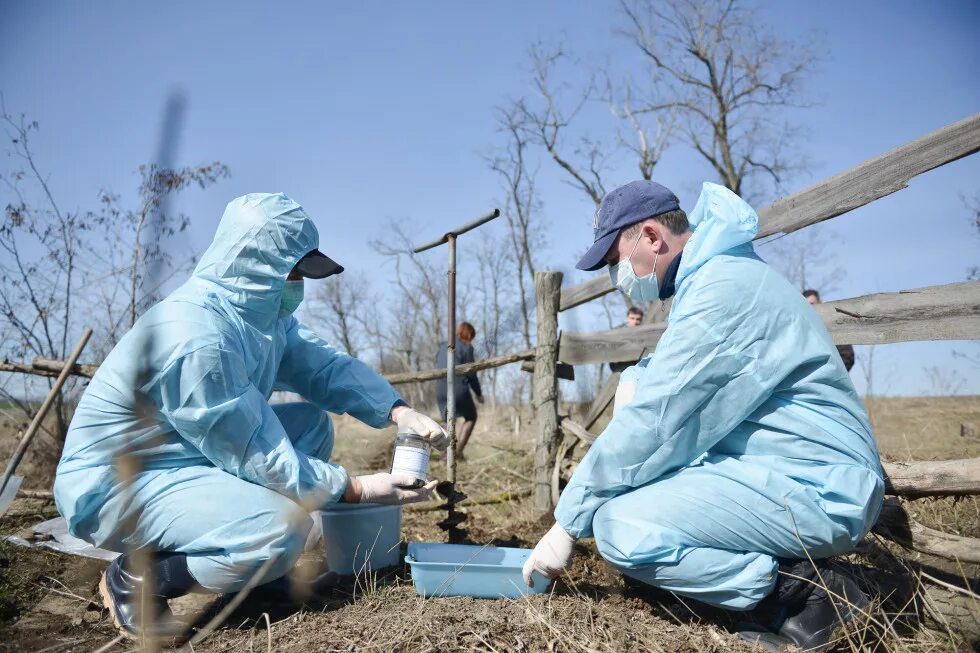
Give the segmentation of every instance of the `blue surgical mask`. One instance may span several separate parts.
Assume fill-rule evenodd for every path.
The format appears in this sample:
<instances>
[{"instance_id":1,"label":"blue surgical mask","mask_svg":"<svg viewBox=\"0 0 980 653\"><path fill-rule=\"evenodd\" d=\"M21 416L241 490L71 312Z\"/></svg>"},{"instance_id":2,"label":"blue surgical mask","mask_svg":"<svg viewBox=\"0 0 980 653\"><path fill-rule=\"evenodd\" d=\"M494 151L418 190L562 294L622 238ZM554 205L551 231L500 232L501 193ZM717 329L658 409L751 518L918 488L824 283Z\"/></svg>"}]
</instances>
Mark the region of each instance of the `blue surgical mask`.
<instances>
[{"instance_id":1,"label":"blue surgical mask","mask_svg":"<svg viewBox=\"0 0 980 653\"><path fill-rule=\"evenodd\" d=\"M612 283L626 294L636 304L653 301L659 299L659 285L656 275L656 264L659 257L659 252L656 253L652 272L642 277L637 276L630 260L643 234L641 230L634 244L633 248L628 256L609 268L609 272Z\"/></svg>"},{"instance_id":2,"label":"blue surgical mask","mask_svg":"<svg viewBox=\"0 0 980 653\"><path fill-rule=\"evenodd\" d=\"M300 280L287 280L282 291L279 313L279 317L284 317L293 313L299 306L303 300L304 296L304 282L301 278Z\"/></svg>"}]
</instances>

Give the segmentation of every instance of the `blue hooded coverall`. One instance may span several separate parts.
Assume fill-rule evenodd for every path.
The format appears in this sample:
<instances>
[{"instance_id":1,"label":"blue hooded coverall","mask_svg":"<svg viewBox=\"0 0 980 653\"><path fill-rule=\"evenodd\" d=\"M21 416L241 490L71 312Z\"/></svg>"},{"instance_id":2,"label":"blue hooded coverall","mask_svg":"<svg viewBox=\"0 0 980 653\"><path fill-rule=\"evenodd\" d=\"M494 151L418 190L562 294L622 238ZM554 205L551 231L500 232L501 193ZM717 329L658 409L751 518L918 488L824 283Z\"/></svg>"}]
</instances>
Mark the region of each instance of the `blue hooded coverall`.
<instances>
[{"instance_id":1,"label":"blue hooded coverall","mask_svg":"<svg viewBox=\"0 0 980 653\"><path fill-rule=\"evenodd\" d=\"M333 446L333 426L327 412L346 413L374 427L384 426L400 397L386 381L360 361L334 349L290 315L280 316L281 295L286 278L299 259L319 246L317 229L298 204L282 194L250 194L229 202L212 243L187 282L139 318L98 369L76 409L57 471L54 491L57 505L72 534L108 550L127 551L135 548L186 553L190 573L207 590L224 593L238 590L266 560L273 560L264 576L267 581L287 573L302 551L313 521L308 513L340 499L349 481L345 469L327 462ZM269 405L273 388L297 392L311 403Z\"/></svg>"},{"instance_id":2,"label":"blue hooded coverall","mask_svg":"<svg viewBox=\"0 0 980 653\"><path fill-rule=\"evenodd\" d=\"M593 537L602 556L628 576L702 602L737 610L750 609L770 592L776 580L777 558L823 558L846 552L860 541L877 519L883 500L883 473L867 416L825 326L802 294L756 255L751 242L758 231L758 217L750 206L726 188L707 182L689 219L693 233L683 250L668 326L654 353L626 371L621 379L638 383L633 401L621 408L588 451L559 499L555 520L573 537Z\"/></svg>"}]
</instances>

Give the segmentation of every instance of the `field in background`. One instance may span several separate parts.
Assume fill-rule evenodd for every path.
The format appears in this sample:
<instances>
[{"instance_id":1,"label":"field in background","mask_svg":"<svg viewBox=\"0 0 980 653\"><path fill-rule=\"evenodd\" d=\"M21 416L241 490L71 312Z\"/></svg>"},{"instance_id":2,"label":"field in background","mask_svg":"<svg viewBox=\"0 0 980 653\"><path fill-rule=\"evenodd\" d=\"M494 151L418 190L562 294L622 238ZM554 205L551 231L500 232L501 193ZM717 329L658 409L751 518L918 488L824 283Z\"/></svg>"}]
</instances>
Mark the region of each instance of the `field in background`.
<instances>
[{"instance_id":1,"label":"field in background","mask_svg":"<svg viewBox=\"0 0 980 653\"><path fill-rule=\"evenodd\" d=\"M223 628L194 649L203 651L265 650L271 641L272 650L339 650L430 651L457 650L540 651L608 651L631 650L674 651L749 650L723 629L700 617L713 616L669 595L629 585L598 557L590 540L580 543L570 579L557 583L552 595L519 601L482 601L467 599L419 600L404 569L380 578L358 578L339 588L328 603L298 610L247 602ZM1 545L0 559L0 650L92 650L116 636L100 605L95 586L103 564ZM531 547L550 525L550 519L536 517L527 499L500 502L499 498L528 489L535 429L525 409L517 432L513 411L501 410L494 414L484 410L458 476L469 497L499 502L469 507L464 527L472 543ZM893 460L980 457L980 439L960 436L963 422L980 428L980 396L964 397L878 399L870 406L883 456ZM375 471L386 466L393 428L377 432L343 416L336 421L335 460L355 471ZM964 535L980 536L980 501L975 497L960 500L928 499L913 502L912 511L925 524ZM968 645L937 628L929 629L899 621L885 640L886 650L923 652L959 650ZM434 525L445 514L425 505L404 510L403 539L407 541L441 541L445 535ZM55 514L49 502L18 500L0 523L0 533L8 534ZM906 564L892 556L899 551L872 538L852 561L892 567ZM905 554L902 559L936 566L932 573L951 572L949 566ZM206 597L180 602L185 611L208 606ZM0 436L3 454L11 448L10 433ZM437 460L432 473L442 478L445 466ZM579 406L563 406L563 412L578 413ZM894 613L902 606L885 606ZM977 578L977 569L965 573Z\"/></svg>"}]
</instances>

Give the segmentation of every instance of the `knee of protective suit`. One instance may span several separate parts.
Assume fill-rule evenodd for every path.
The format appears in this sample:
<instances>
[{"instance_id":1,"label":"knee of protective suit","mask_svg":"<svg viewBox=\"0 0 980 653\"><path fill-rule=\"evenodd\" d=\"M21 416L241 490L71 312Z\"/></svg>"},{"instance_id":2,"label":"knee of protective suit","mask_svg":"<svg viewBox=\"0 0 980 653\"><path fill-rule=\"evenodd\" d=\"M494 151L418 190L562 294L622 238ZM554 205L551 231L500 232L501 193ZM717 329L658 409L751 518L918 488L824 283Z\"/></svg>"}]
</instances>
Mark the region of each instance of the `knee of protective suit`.
<instances>
[{"instance_id":1,"label":"knee of protective suit","mask_svg":"<svg viewBox=\"0 0 980 653\"><path fill-rule=\"evenodd\" d=\"M637 566L636 562L630 559L630 552L621 538L622 521L616 518L615 499L602 505L595 513L592 525L594 541L601 556L612 565L622 570L630 569Z\"/></svg>"},{"instance_id":2,"label":"knee of protective suit","mask_svg":"<svg viewBox=\"0 0 980 653\"><path fill-rule=\"evenodd\" d=\"M298 560L303 552L313 526L313 520L310 514L298 506L284 511L282 523L271 534L266 550L270 559L268 571L264 576L266 581L275 579L288 573ZM262 560L259 564L265 564L266 560Z\"/></svg>"}]
</instances>

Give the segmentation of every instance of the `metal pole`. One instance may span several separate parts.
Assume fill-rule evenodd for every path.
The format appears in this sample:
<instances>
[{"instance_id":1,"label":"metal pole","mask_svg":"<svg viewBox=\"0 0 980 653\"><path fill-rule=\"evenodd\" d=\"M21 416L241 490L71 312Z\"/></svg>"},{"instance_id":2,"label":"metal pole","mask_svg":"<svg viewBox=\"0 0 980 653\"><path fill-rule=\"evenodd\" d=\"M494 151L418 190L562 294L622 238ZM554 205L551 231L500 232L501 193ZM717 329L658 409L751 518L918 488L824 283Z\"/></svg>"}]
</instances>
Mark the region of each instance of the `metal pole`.
<instances>
[{"instance_id":1,"label":"metal pole","mask_svg":"<svg viewBox=\"0 0 980 653\"><path fill-rule=\"evenodd\" d=\"M456 234L450 232L447 236L448 252L448 316L447 361L447 425L450 441L447 453L448 480L452 488L447 502L449 506L449 513L453 511L457 467L456 456L457 437L456 430L456 413L454 384L455 380L455 342L456 320Z\"/></svg>"},{"instance_id":2,"label":"metal pole","mask_svg":"<svg viewBox=\"0 0 980 653\"><path fill-rule=\"evenodd\" d=\"M485 215L452 231L433 241L417 247L413 249L413 253L420 253L427 250L448 242L449 235L458 236L478 227L487 222L499 217L500 213L499 209L494 209Z\"/></svg>"},{"instance_id":3,"label":"metal pole","mask_svg":"<svg viewBox=\"0 0 980 653\"><path fill-rule=\"evenodd\" d=\"M481 217L447 233L440 238L414 249L416 254L443 244L448 245L448 306L446 378L447 382L446 413L447 428L450 441L447 452L447 479L444 484L446 492L439 491L446 497L447 518L438 524L447 531L450 543L459 540L460 532L457 527L465 519L465 515L457 512L454 505L466 496L456 490L457 474L456 448L457 444L456 424L455 385L456 295L457 237L494 219L500 215L499 209L495 209Z\"/></svg>"}]
</instances>

